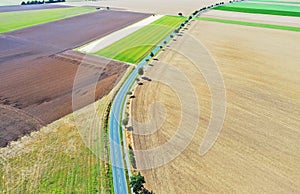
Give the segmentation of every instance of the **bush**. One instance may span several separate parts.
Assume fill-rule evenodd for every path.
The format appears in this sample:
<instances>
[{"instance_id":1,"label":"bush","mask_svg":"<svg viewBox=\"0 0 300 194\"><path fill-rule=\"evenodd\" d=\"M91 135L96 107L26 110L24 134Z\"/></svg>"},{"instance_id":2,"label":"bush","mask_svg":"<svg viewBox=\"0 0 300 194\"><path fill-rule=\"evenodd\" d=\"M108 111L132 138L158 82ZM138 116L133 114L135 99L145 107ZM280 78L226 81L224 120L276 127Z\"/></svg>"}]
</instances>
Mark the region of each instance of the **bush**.
<instances>
[{"instance_id":1,"label":"bush","mask_svg":"<svg viewBox=\"0 0 300 194\"><path fill-rule=\"evenodd\" d=\"M150 54L151 59L153 56L154 58L154 53L152 51Z\"/></svg>"},{"instance_id":2,"label":"bush","mask_svg":"<svg viewBox=\"0 0 300 194\"><path fill-rule=\"evenodd\" d=\"M134 155L134 152L130 144L129 145L128 147L129 151L129 157L131 164L133 168L136 168L136 163Z\"/></svg>"},{"instance_id":3,"label":"bush","mask_svg":"<svg viewBox=\"0 0 300 194\"><path fill-rule=\"evenodd\" d=\"M43 1L45 0L41 1L33 0L35 1L30 1L24 2L24 1L20 4L23 5L37 4L52 3L65 2L65 0L55 0Z\"/></svg>"},{"instance_id":4,"label":"bush","mask_svg":"<svg viewBox=\"0 0 300 194\"><path fill-rule=\"evenodd\" d=\"M138 69L138 73L139 75L143 75L144 73L144 71L142 67Z\"/></svg>"},{"instance_id":5,"label":"bush","mask_svg":"<svg viewBox=\"0 0 300 194\"><path fill-rule=\"evenodd\" d=\"M142 192L144 188L145 181L144 177L140 174L140 172L137 174L133 174L130 178L130 186L133 190L134 193L138 194Z\"/></svg>"},{"instance_id":6,"label":"bush","mask_svg":"<svg viewBox=\"0 0 300 194\"><path fill-rule=\"evenodd\" d=\"M122 123L125 127L126 126L128 125L128 121L129 121L128 117L127 117L123 119Z\"/></svg>"}]
</instances>

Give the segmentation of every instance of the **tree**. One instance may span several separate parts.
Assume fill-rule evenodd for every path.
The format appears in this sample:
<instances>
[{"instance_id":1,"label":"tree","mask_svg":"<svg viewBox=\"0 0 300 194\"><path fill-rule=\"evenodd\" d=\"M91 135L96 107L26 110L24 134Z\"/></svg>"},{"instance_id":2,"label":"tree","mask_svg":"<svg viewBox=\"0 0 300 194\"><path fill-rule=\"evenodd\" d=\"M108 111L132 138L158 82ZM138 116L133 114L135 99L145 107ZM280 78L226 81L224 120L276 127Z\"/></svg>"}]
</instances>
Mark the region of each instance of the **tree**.
<instances>
[{"instance_id":1,"label":"tree","mask_svg":"<svg viewBox=\"0 0 300 194\"><path fill-rule=\"evenodd\" d=\"M23 0L21 4L22 5L26 5L26 4Z\"/></svg>"},{"instance_id":2,"label":"tree","mask_svg":"<svg viewBox=\"0 0 300 194\"><path fill-rule=\"evenodd\" d=\"M154 53L152 51L150 54L150 57L154 57Z\"/></svg>"},{"instance_id":3,"label":"tree","mask_svg":"<svg viewBox=\"0 0 300 194\"><path fill-rule=\"evenodd\" d=\"M130 186L133 190L133 192L138 194L142 193L142 192L144 189L145 180L143 176L140 173L140 172L137 174L133 174L130 178Z\"/></svg>"},{"instance_id":4,"label":"tree","mask_svg":"<svg viewBox=\"0 0 300 194\"><path fill-rule=\"evenodd\" d=\"M183 14L182 13L178 13L178 16L183 16Z\"/></svg>"},{"instance_id":5,"label":"tree","mask_svg":"<svg viewBox=\"0 0 300 194\"><path fill-rule=\"evenodd\" d=\"M129 120L127 116L124 120L123 118L122 124L125 126L129 125L128 124L128 122Z\"/></svg>"},{"instance_id":6,"label":"tree","mask_svg":"<svg viewBox=\"0 0 300 194\"><path fill-rule=\"evenodd\" d=\"M136 163L133 149L131 145L129 144L128 148L129 150L129 158L133 168L136 168Z\"/></svg>"},{"instance_id":7,"label":"tree","mask_svg":"<svg viewBox=\"0 0 300 194\"><path fill-rule=\"evenodd\" d=\"M144 71L142 67L138 69L138 73L141 77L144 73Z\"/></svg>"}]
</instances>

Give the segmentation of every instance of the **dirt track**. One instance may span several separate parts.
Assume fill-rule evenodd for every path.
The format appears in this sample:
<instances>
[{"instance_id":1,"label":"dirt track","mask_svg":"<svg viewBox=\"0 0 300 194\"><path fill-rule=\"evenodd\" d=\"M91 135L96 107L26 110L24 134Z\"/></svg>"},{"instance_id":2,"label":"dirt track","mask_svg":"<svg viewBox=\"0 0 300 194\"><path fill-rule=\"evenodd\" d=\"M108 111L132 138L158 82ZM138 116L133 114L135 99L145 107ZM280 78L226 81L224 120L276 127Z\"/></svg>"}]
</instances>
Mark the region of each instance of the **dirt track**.
<instances>
[{"instance_id":1,"label":"dirt track","mask_svg":"<svg viewBox=\"0 0 300 194\"><path fill-rule=\"evenodd\" d=\"M0 92L0 101L5 107L1 106L1 121L0 146L6 146L8 142L15 140L31 131L38 129L39 126L47 124L73 111L72 108L72 93L73 85L78 67L83 68L84 73L80 75L80 87L76 94L81 96L77 109L92 102L86 100L85 96L95 94L95 99L98 99L109 92L127 68L127 65L117 62L109 61L100 57L88 56L69 50L131 24L149 16L148 14L111 11L103 11L36 26L0 35ZM20 114L16 114L7 113L7 107L11 107L15 113L19 110ZM100 77L97 81L91 80L92 75ZM31 119L24 119L24 112L27 117L31 115ZM96 89L91 87L96 84Z\"/></svg>"},{"instance_id":2,"label":"dirt track","mask_svg":"<svg viewBox=\"0 0 300 194\"><path fill-rule=\"evenodd\" d=\"M192 142L179 156L169 163L161 167L142 171L146 181L146 188L157 193L300 193L300 176L299 171L300 149L299 145L300 131L300 109L299 46L300 37L298 33L216 23L199 21L189 32L206 46L216 60L225 82L227 97L227 112L223 128L217 141L211 150L204 156L199 156L199 150L209 122L211 110L211 95L205 80L189 60L176 52L168 51L164 52L158 57L160 61L167 62L177 68L187 76L195 87L200 106L200 124ZM180 105L182 100L189 104L189 99L179 99L172 87L154 81L150 82L144 81L144 85L140 86L136 89L132 107L133 118L138 121L144 123L153 118L151 129L158 126L159 130L150 135L134 135L135 150L149 150L168 142L175 134L181 118ZM150 78L165 76L172 76L172 71L159 62L148 68L146 76ZM165 122L159 127L163 114L159 109L149 109L150 105L157 100L164 104L167 114ZM142 158L136 158L137 163L150 163ZM170 46L182 44L182 40L178 40ZM144 128L138 129L133 126L136 132L148 130ZM159 156L164 160L166 154L162 152ZM179 77L176 85L183 85ZM192 52L186 45L187 52ZM195 41L189 44L195 45Z\"/></svg>"}]
</instances>

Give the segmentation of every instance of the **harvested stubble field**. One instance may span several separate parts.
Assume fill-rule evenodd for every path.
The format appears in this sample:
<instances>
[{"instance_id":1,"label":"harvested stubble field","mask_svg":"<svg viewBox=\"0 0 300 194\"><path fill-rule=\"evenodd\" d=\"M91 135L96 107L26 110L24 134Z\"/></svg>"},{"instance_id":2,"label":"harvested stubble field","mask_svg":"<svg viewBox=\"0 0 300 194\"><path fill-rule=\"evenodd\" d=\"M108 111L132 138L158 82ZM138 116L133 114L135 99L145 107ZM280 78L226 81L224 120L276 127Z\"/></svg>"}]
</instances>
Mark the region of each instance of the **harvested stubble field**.
<instances>
[{"instance_id":1,"label":"harvested stubble field","mask_svg":"<svg viewBox=\"0 0 300 194\"><path fill-rule=\"evenodd\" d=\"M200 118L199 118L200 125L191 144L177 157L169 163L161 167L142 171L146 181L146 188L158 193L300 193L300 187L300 162L300 149L299 145L300 131L300 106L299 47L300 33L235 25L201 21L196 21L188 32L204 45L215 59L224 79L226 90L227 111L223 128L215 144L205 156L199 156L199 149L209 122L211 111L211 94L204 78L189 60L177 52L168 50L157 57L161 62L155 62L153 67L149 67L146 76L150 78L157 77L172 76L172 72L162 62L168 63L186 75L194 86L199 100ZM145 81L143 85L138 87L135 91L136 98L132 101L132 113L133 119L142 123L147 123L150 118L154 119L153 126L159 126L164 114L158 109L149 109L151 103L159 101L164 104L167 115L159 130L150 135L133 135L135 150L148 150L164 144L175 134L181 115L180 108L181 100L190 103L190 98L179 100L173 89L168 86L155 81L149 82ZM196 43L187 41L184 36L171 44L171 48L193 52L191 49ZM150 165L148 160L141 158L136 158L137 163ZM152 130L147 128L137 129L133 124L133 130L137 132ZM181 86L184 92L185 88L180 77L175 85ZM165 154L161 153L160 157L164 160Z\"/></svg>"},{"instance_id":2,"label":"harvested stubble field","mask_svg":"<svg viewBox=\"0 0 300 194\"><path fill-rule=\"evenodd\" d=\"M43 128L38 132L34 132L29 136L25 137L8 147L0 149L1 162L0 163L0 192L3 193L100 193L111 193L111 188L110 171L109 167L104 161L99 159L100 155L108 157L104 150L108 150L104 147L108 140L100 121L99 123L99 118L103 118L107 105L107 100L111 100L111 96L106 96L100 100L76 112L76 117L69 115ZM96 107L96 113L93 112Z\"/></svg>"},{"instance_id":3,"label":"harvested stubble field","mask_svg":"<svg viewBox=\"0 0 300 194\"><path fill-rule=\"evenodd\" d=\"M164 0L163 2L159 0L142 0L144 1L136 0L107 0L105 1L88 1L74 2L70 2L60 3L61 5L80 6L96 6L116 8L134 11L149 13L154 13L164 15L177 15L178 13L182 13L187 16L194 12L195 10L205 6L209 6L220 1L212 0L207 0L203 1L195 0L184 0L186 1L178 0ZM230 2L227 0L223 2Z\"/></svg>"},{"instance_id":4,"label":"harvested stubble field","mask_svg":"<svg viewBox=\"0 0 300 194\"><path fill-rule=\"evenodd\" d=\"M284 30L291 31L300 32L300 27L288 26L277 25L265 23L247 22L243 21L231 20L220 19L216 18L212 18L208 17L209 18L203 17L199 17L196 19L201 20L213 22L217 22L236 25L250 26L255 27L268 28L273 29Z\"/></svg>"},{"instance_id":5,"label":"harvested stubble field","mask_svg":"<svg viewBox=\"0 0 300 194\"><path fill-rule=\"evenodd\" d=\"M138 21L149 16L149 14L111 11L103 11L75 17L19 30L0 35L1 42L0 47L0 81L1 121L0 139L1 147L6 146L9 142L17 139L31 131L38 129L40 125L44 125L52 122L73 111L72 108L72 94L73 84L76 77L76 73L79 66L85 69L83 75L80 75L81 87L77 94L82 96L82 100L76 108L79 108L90 103L108 93L123 74L128 66L119 62L110 61L102 58L81 54L70 50L119 29ZM84 98L90 94L94 94L96 98L91 101ZM90 77L96 73L99 74L99 79L95 82ZM8 113L14 110L15 114L6 115L6 109ZM97 85L96 89L92 88L93 85ZM32 119L21 119L26 117Z\"/></svg>"}]
</instances>

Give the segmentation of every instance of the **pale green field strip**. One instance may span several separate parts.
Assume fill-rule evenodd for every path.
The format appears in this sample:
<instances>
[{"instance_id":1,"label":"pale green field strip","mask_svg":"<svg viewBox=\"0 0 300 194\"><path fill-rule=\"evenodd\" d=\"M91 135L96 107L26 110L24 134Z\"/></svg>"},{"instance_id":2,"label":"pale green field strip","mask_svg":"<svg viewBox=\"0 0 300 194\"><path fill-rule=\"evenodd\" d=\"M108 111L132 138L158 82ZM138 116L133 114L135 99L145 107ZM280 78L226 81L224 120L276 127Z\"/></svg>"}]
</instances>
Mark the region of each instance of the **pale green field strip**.
<instances>
[{"instance_id":1,"label":"pale green field strip","mask_svg":"<svg viewBox=\"0 0 300 194\"><path fill-rule=\"evenodd\" d=\"M206 21L215 22L231 24L247 26L257 27L266 28L274 29L283 30L291 31L300 32L300 28L299 27L285 26L269 24L255 23L251 22L247 22L232 20L219 19L215 18L197 17L197 20L202 20Z\"/></svg>"},{"instance_id":2,"label":"pale green field strip","mask_svg":"<svg viewBox=\"0 0 300 194\"><path fill-rule=\"evenodd\" d=\"M167 37L177 27L186 19L185 17L169 16L165 16L131 34L126 37L95 53L94 54L121 61L126 62L133 63L135 64L141 61L153 48Z\"/></svg>"},{"instance_id":3,"label":"pale green field strip","mask_svg":"<svg viewBox=\"0 0 300 194\"><path fill-rule=\"evenodd\" d=\"M230 11L237 12L251 13L258 14L281 15L284 16L291 16L300 17L300 7L298 6L276 5L278 4L259 4L243 2L241 3L230 4L213 8L216 10Z\"/></svg>"},{"instance_id":4,"label":"pale green field strip","mask_svg":"<svg viewBox=\"0 0 300 194\"><path fill-rule=\"evenodd\" d=\"M34 10L26 11L8 12L4 12L0 13L0 33L2 33L11 31L36 25L68 18L92 12L97 10L95 8L85 7L72 7L70 8L60 8L54 9Z\"/></svg>"},{"instance_id":5,"label":"pale green field strip","mask_svg":"<svg viewBox=\"0 0 300 194\"><path fill-rule=\"evenodd\" d=\"M285 1L271 0L251 0L248 2L268 2L275 3L290 4L300 4L300 2L289 1Z\"/></svg>"}]
</instances>

